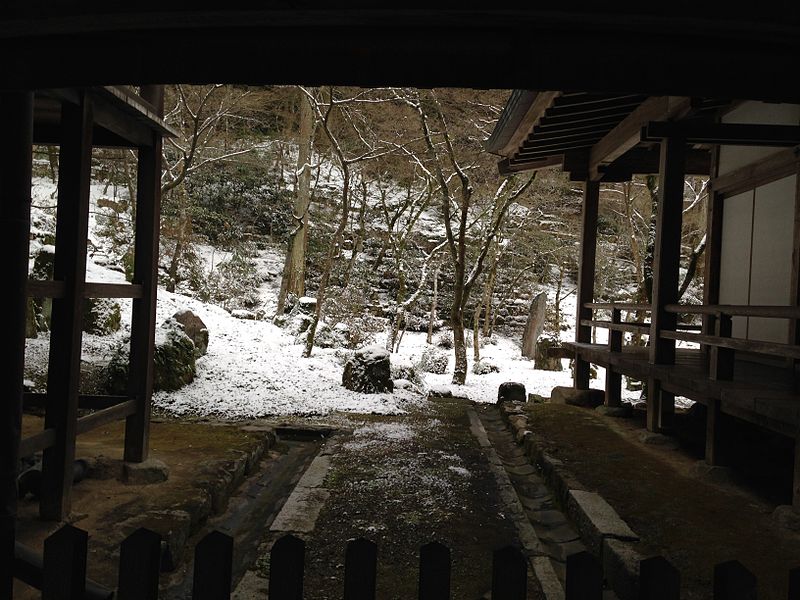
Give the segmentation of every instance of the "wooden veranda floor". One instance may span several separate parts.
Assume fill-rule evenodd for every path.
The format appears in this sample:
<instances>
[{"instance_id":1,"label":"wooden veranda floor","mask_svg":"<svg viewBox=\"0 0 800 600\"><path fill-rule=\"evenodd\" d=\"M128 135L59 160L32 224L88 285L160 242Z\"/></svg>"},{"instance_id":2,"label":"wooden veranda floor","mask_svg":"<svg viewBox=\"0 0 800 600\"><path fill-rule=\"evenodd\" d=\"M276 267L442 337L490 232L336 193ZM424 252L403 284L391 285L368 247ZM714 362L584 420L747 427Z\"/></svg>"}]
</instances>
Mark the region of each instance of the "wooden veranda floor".
<instances>
[{"instance_id":1,"label":"wooden veranda floor","mask_svg":"<svg viewBox=\"0 0 800 600\"><path fill-rule=\"evenodd\" d=\"M623 374L644 381L653 378L659 380L663 388L670 392L705 404L710 399L719 399L722 412L762 426L782 434L796 437L800 429L800 377L794 369L760 363L740 358L736 359L733 379L729 381L715 381L708 378L708 360L705 352L698 349L677 348L675 365L651 365L648 360L648 349L641 347L624 347L622 352L609 352L607 345L570 342L565 345L575 350L584 360L605 368L610 367Z\"/></svg>"}]
</instances>

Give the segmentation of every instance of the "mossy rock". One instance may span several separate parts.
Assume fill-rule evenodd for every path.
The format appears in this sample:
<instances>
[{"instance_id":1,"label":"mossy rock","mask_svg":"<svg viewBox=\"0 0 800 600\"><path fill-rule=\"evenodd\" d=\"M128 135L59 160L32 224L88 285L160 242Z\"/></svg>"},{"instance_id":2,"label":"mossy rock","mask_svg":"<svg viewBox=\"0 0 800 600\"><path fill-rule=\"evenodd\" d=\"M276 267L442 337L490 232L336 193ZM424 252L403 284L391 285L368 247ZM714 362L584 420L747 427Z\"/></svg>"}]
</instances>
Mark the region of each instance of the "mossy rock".
<instances>
[{"instance_id":1,"label":"mossy rock","mask_svg":"<svg viewBox=\"0 0 800 600\"><path fill-rule=\"evenodd\" d=\"M193 342L184 332L182 326L173 319L169 319L156 331L156 342L154 356L154 391L175 391L192 382L196 374L195 347ZM106 389L109 394L127 394L129 362L129 341L127 340L120 345L106 368Z\"/></svg>"},{"instance_id":2,"label":"mossy rock","mask_svg":"<svg viewBox=\"0 0 800 600\"><path fill-rule=\"evenodd\" d=\"M555 339L548 337L540 337L536 344L534 356L534 365L535 369L551 371L562 371L563 368L560 357L550 357L549 352L551 348L559 347L560 343Z\"/></svg>"},{"instance_id":3,"label":"mossy rock","mask_svg":"<svg viewBox=\"0 0 800 600\"><path fill-rule=\"evenodd\" d=\"M110 299L96 298L89 298L84 302L83 319L83 330L88 333L99 335L107 335L120 329L121 325L121 313L119 304Z\"/></svg>"}]
</instances>

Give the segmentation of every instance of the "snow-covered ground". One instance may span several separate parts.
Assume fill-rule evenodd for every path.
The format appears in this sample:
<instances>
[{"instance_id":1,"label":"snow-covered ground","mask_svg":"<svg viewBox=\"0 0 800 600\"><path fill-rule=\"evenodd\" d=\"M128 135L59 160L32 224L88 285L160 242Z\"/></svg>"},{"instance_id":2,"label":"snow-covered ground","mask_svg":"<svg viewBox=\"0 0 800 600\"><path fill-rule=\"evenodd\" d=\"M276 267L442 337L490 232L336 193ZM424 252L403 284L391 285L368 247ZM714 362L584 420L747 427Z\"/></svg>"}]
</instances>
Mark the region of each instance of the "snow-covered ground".
<instances>
[{"instance_id":1,"label":"snow-covered ground","mask_svg":"<svg viewBox=\"0 0 800 600\"><path fill-rule=\"evenodd\" d=\"M454 361L451 349L448 373L440 375L422 373L423 383L418 389L399 389L391 394L366 394L349 391L342 386L343 353L337 350L316 348L310 358L302 358L303 347L290 333L266 320L245 320L236 318L220 307L159 288L157 315L159 324L183 309L190 309L204 321L211 333L207 354L197 360L197 376L193 382L177 392L158 392L153 399L157 407L177 415L211 416L229 419L243 419L274 415L323 415L338 411L362 413L395 414L425 402L427 387L448 387L454 394L483 402L495 402L498 386L505 381L522 382L528 391L548 396L555 385L571 385L571 374L565 361L561 372L535 370L532 361L522 358L518 341L496 334L492 342L481 347L481 355L496 365L500 371L481 375L472 374L472 349L468 348L469 370L465 386L450 386ZM87 260L87 280L99 282L125 282L119 267L108 263L108 257L102 252L103 240L97 236L95 217L98 199L125 193L92 185L91 251ZM129 332L131 302L122 300L121 305L123 329L110 337L84 334L84 361L106 361L114 348ZM279 249L267 249L258 259L260 269L272 273L260 290L263 311L268 315L273 314L280 282L279 274L283 260ZM44 231L53 227L52 216L45 209L55 188L51 181L37 178L33 191L35 220ZM427 346L424 333L406 332L398 353L391 355L394 361L415 364ZM28 341L27 359L46 362L48 339L44 333L37 339ZM201 246L199 252L210 270L228 258L226 254ZM563 301L564 324L574 323L574 294ZM599 379L593 382L593 387L604 388L604 370L598 369ZM561 337L571 339L569 328ZM383 344L385 340L379 335L376 343ZM547 289L548 295L552 302L553 290ZM423 228L431 226L423 217ZM35 242L31 251L39 250Z\"/></svg>"}]
</instances>

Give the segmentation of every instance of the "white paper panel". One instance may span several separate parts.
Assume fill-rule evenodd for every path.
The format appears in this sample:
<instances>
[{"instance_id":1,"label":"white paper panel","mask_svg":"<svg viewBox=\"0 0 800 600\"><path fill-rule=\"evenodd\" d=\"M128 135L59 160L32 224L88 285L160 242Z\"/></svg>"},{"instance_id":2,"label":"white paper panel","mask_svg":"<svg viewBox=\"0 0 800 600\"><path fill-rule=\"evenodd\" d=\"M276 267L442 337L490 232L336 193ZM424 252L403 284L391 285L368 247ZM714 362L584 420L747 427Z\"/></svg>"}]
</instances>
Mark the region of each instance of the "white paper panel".
<instances>
[{"instance_id":1,"label":"white paper panel","mask_svg":"<svg viewBox=\"0 0 800 600\"><path fill-rule=\"evenodd\" d=\"M794 207L795 202L796 176L791 176L757 188L755 192L751 270L750 279L750 305L786 305L790 303L790 293L793 241ZM749 325L749 339L784 343L788 341L788 321L776 319L751 318Z\"/></svg>"},{"instance_id":2,"label":"white paper panel","mask_svg":"<svg viewBox=\"0 0 800 600\"><path fill-rule=\"evenodd\" d=\"M749 303L751 242L753 206L753 192L751 191L724 199L721 252L719 304L745 305ZM734 317L732 337L747 338L747 319L742 317Z\"/></svg>"}]
</instances>

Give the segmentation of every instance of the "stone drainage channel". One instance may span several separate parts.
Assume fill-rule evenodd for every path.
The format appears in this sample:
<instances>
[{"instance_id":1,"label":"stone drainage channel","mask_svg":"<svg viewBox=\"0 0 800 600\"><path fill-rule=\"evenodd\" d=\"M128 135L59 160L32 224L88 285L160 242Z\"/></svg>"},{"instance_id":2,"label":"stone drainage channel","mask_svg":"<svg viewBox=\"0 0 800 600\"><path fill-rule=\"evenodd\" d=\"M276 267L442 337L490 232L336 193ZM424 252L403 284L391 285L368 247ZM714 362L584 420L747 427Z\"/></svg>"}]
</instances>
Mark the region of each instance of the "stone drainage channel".
<instances>
[{"instance_id":1,"label":"stone drainage channel","mask_svg":"<svg viewBox=\"0 0 800 600\"><path fill-rule=\"evenodd\" d=\"M230 497L227 510L222 514L209 520L203 531L217 530L234 538L233 581L240 581L239 588L247 589L248 569L264 554L265 530L275 525L287 505L291 503L302 483L319 459L319 449L324 447L325 439L334 432L328 428L300 428L278 427L274 430L284 451L241 485L236 493ZM160 597L169 600L176 600L191 597L193 564L191 558L185 569L186 576L179 582L162 591ZM245 593L234 598L253 598L262 596Z\"/></svg>"}]
</instances>

